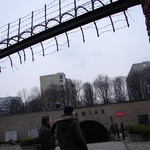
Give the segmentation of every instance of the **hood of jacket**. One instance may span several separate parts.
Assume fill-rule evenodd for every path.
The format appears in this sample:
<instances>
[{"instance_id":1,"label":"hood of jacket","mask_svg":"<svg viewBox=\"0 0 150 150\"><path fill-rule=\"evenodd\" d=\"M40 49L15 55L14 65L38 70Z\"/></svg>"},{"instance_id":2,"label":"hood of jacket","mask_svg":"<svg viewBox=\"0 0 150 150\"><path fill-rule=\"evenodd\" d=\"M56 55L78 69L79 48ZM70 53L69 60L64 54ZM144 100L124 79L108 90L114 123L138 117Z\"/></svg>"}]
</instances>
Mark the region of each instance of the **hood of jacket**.
<instances>
[{"instance_id":1,"label":"hood of jacket","mask_svg":"<svg viewBox=\"0 0 150 150\"><path fill-rule=\"evenodd\" d=\"M63 116L57 120L55 121L57 126L57 128L64 129L66 129L74 119L77 119L73 116L69 115L65 115Z\"/></svg>"}]
</instances>

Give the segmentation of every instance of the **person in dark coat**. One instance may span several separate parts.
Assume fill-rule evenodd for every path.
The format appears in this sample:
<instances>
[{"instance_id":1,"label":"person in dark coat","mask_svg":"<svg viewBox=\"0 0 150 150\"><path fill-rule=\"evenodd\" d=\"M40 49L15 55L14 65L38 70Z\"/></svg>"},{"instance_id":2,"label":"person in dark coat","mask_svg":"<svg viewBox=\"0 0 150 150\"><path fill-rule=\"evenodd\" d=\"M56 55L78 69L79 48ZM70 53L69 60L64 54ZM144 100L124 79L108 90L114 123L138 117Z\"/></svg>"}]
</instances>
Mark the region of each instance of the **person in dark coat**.
<instances>
[{"instance_id":1,"label":"person in dark coat","mask_svg":"<svg viewBox=\"0 0 150 150\"><path fill-rule=\"evenodd\" d=\"M82 132L77 119L75 117L75 112L73 107L71 106L66 106L64 109L64 114L60 119L56 120L57 136L57 137L59 144L61 150L68 150L66 149L75 150L88 150L86 143L82 134Z\"/></svg>"},{"instance_id":2,"label":"person in dark coat","mask_svg":"<svg viewBox=\"0 0 150 150\"><path fill-rule=\"evenodd\" d=\"M52 120L51 122L51 117L48 115L44 116L43 116L41 120L41 123L42 125L39 131L39 136L38 134L40 145L41 143L41 149L47 150L51 150L52 149L50 140L51 138L51 134L50 130L51 124Z\"/></svg>"}]
</instances>

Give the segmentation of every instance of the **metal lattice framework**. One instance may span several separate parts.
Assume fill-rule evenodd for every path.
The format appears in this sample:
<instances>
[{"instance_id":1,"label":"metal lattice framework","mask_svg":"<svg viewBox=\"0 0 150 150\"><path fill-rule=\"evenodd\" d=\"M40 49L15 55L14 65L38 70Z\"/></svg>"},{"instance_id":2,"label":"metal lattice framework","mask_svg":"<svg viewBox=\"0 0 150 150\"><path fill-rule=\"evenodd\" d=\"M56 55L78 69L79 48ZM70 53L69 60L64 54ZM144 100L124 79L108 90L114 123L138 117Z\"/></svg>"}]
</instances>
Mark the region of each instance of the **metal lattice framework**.
<instances>
[{"instance_id":1,"label":"metal lattice framework","mask_svg":"<svg viewBox=\"0 0 150 150\"><path fill-rule=\"evenodd\" d=\"M72 34L71 30L78 28L79 30L73 32L78 32L80 29L83 38L83 42L85 42L85 38L84 31L90 28L95 28L98 37L103 33L108 31L107 26L111 27L111 31L115 32L118 29L114 27L117 23L122 21L126 22L126 26L129 27L129 23L126 11L128 7L131 7L135 5L140 4L140 0L132 0L132 2L129 0L114 0L116 1L108 0L92 0L85 3L80 2L83 0L75 0L72 2L65 0L53 0L49 5L45 5L44 8L32 12L28 15L0 28L1 32L0 47L0 60L7 56L10 61L11 67L13 67L13 63L12 59L10 55L17 53L19 57L20 62L22 65L22 56L24 61L26 61L26 48L30 48L32 56L32 61L34 61L34 55L39 52L42 56L46 56L45 50L51 47L56 46L56 50L54 51L59 51L59 47L65 44L60 45L58 40L61 36L65 36L66 40L65 45L67 42L68 48L70 45L69 34ZM98 20L107 17L110 23L106 25L101 28L98 27ZM34 51L37 45L41 47L41 52ZM91 24L85 28L83 26L92 22L92 26ZM55 44L47 45L54 40ZM6 62L6 60L2 60L0 63ZM0 72L4 68L0 66ZM124 20L118 17L123 16ZM46 40L52 40L49 42ZM120 29L124 27L121 26ZM103 28L103 32L102 29Z\"/></svg>"}]
</instances>

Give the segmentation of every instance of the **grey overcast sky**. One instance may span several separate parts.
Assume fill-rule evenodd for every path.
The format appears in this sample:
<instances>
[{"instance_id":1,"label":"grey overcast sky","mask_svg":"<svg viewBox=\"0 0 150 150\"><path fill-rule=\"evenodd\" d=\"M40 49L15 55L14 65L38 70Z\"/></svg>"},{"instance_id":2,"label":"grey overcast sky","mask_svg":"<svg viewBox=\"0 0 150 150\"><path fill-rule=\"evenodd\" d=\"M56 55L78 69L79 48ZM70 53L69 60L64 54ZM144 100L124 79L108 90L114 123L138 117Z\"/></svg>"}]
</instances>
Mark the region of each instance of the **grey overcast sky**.
<instances>
[{"instance_id":1,"label":"grey overcast sky","mask_svg":"<svg viewBox=\"0 0 150 150\"><path fill-rule=\"evenodd\" d=\"M90 28L84 31L85 37L85 43L83 43L82 36L80 31L70 34L69 41L70 39L70 47L65 46L61 46L59 51L52 53L54 51L50 48L45 50L47 54L53 53L51 55L47 55L44 57L36 55L34 63L31 58L31 53L28 48L26 54L28 59L22 64L19 63L18 55L13 57L13 62L14 66L12 70L9 60L5 63L6 58L1 60L0 59L0 64L2 68L0 75L0 97L11 96L16 96L17 92L25 88L30 91L34 87L36 86L40 88L40 84L39 77L43 75L54 74L60 72L65 73L67 78L79 80L83 82L87 81L92 83L95 78L100 74L107 75L112 78L119 76L127 76L132 65L132 64L150 60L150 49L149 38L147 34L145 23L145 18L143 14L141 5L130 8L127 13L129 19L130 27L121 28L122 24L119 30L107 32L107 28L104 28L104 33L97 37L96 32L94 28ZM38 10L44 7L44 4L49 4L51 0L0 0L0 27L16 20L25 16L34 11ZM99 29L101 25L104 27L111 23L107 16L107 20L102 23L103 24L99 23L98 25ZM82 2L86 2L89 0L82 0ZM61 40L66 39L64 35ZM122 25L126 25L125 20ZM122 20L125 17L122 15ZM41 49L40 45L38 48Z\"/></svg>"}]
</instances>

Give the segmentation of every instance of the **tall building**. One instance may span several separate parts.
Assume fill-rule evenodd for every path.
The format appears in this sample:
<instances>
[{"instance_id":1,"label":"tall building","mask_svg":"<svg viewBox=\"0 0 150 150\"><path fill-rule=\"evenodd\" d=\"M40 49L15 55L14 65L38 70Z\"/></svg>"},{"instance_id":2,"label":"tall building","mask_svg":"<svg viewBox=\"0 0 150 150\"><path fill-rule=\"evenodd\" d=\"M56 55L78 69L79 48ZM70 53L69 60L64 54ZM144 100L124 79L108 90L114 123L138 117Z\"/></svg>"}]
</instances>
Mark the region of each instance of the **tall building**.
<instances>
[{"instance_id":1,"label":"tall building","mask_svg":"<svg viewBox=\"0 0 150 150\"><path fill-rule=\"evenodd\" d=\"M127 77L127 83L129 98L131 100L136 100L149 99L150 97L150 62L148 61L144 61L144 62L133 64L131 68Z\"/></svg>"},{"instance_id":2,"label":"tall building","mask_svg":"<svg viewBox=\"0 0 150 150\"><path fill-rule=\"evenodd\" d=\"M58 86L59 88L63 90L65 88L66 84L66 78L64 73L59 73L55 74L48 75L42 76L40 76L40 81L41 93L42 93L46 90L52 85L53 85L53 84Z\"/></svg>"},{"instance_id":3,"label":"tall building","mask_svg":"<svg viewBox=\"0 0 150 150\"><path fill-rule=\"evenodd\" d=\"M129 72L128 76L132 75L131 74L135 72L139 72L144 70L150 67L150 62L148 61L144 61L140 63L133 64Z\"/></svg>"}]
</instances>

